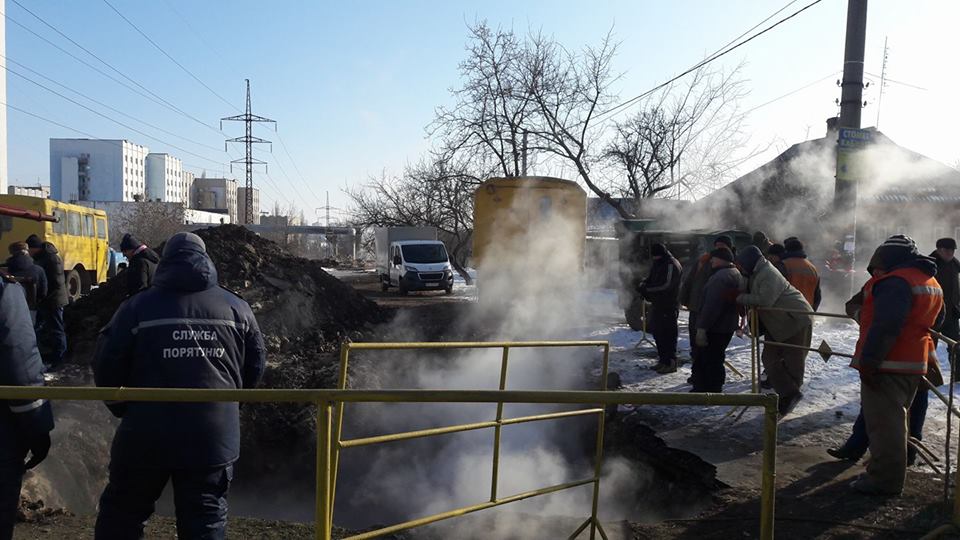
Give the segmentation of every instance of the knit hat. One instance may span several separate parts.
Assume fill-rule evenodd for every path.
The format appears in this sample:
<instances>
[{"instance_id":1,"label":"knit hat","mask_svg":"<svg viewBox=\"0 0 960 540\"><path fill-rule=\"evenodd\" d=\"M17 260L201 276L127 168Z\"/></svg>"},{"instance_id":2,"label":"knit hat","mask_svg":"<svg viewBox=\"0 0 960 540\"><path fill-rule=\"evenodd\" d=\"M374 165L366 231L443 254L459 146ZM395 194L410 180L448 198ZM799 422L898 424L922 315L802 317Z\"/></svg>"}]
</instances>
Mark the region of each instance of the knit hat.
<instances>
[{"instance_id":1,"label":"knit hat","mask_svg":"<svg viewBox=\"0 0 960 540\"><path fill-rule=\"evenodd\" d=\"M650 247L650 252L652 256L664 256L667 254L667 250L663 243L655 243Z\"/></svg>"},{"instance_id":2,"label":"knit hat","mask_svg":"<svg viewBox=\"0 0 960 540\"><path fill-rule=\"evenodd\" d=\"M787 251L784 245L778 243L776 244L772 244L768 250L767 254L774 256L781 256Z\"/></svg>"},{"instance_id":3,"label":"knit hat","mask_svg":"<svg viewBox=\"0 0 960 540\"><path fill-rule=\"evenodd\" d=\"M799 252L804 250L804 247L801 241L795 237L792 237L785 240L784 247L787 252Z\"/></svg>"},{"instance_id":4,"label":"knit hat","mask_svg":"<svg viewBox=\"0 0 960 540\"><path fill-rule=\"evenodd\" d=\"M120 250L122 251L135 250L144 244L135 237L131 233L126 233L123 237L120 244Z\"/></svg>"},{"instance_id":5,"label":"knit hat","mask_svg":"<svg viewBox=\"0 0 960 540\"><path fill-rule=\"evenodd\" d=\"M724 247L713 249L710 253L711 258L717 258L731 263L734 262L734 257L732 251Z\"/></svg>"},{"instance_id":6,"label":"knit hat","mask_svg":"<svg viewBox=\"0 0 960 540\"><path fill-rule=\"evenodd\" d=\"M163 256L166 257L178 251L193 251L201 253L206 253L206 249L205 244L201 238L193 233L183 232L176 234L169 239L163 249Z\"/></svg>"},{"instance_id":7,"label":"knit hat","mask_svg":"<svg viewBox=\"0 0 960 540\"><path fill-rule=\"evenodd\" d=\"M24 242L14 242L9 245L8 249L11 255L20 253L28 250L28 245Z\"/></svg>"},{"instance_id":8,"label":"knit hat","mask_svg":"<svg viewBox=\"0 0 960 540\"><path fill-rule=\"evenodd\" d=\"M957 243L955 239L951 238L942 238L937 240L936 245L937 249L943 248L944 249L948 249L957 250Z\"/></svg>"},{"instance_id":9,"label":"knit hat","mask_svg":"<svg viewBox=\"0 0 960 540\"><path fill-rule=\"evenodd\" d=\"M726 245L731 250L733 250L733 242L730 236L724 235L720 235L715 239L714 244L721 243Z\"/></svg>"},{"instance_id":10,"label":"knit hat","mask_svg":"<svg viewBox=\"0 0 960 540\"><path fill-rule=\"evenodd\" d=\"M913 239L905 235L895 235L888 238L877 250L874 256L871 260L871 264L875 268L889 271L894 268L919 257L919 253L916 245Z\"/></svg>"},{"instance_id":11,"label":"knit hat","mask_svg":"<svg viewBox=\"0 0 960 540\"><path fill-rule=\"evenodd\" d=\"M37 248L41 248L43 244L42 240L35 234L31 234L25 241L29 248L33 249Z\"/></svg>"},{"instance_id":12,"label":"knit hat","mask_svg":"<svg viewBox=\"0 0 960 540\"><path fill-rule=\"evenodd\" d=\"M743 249L737 257L737 263L744 274L749 275L753 272L758 263L763 257L762 252L755 246L748 246L747 248Z\"/></svg>"}]
</instances>

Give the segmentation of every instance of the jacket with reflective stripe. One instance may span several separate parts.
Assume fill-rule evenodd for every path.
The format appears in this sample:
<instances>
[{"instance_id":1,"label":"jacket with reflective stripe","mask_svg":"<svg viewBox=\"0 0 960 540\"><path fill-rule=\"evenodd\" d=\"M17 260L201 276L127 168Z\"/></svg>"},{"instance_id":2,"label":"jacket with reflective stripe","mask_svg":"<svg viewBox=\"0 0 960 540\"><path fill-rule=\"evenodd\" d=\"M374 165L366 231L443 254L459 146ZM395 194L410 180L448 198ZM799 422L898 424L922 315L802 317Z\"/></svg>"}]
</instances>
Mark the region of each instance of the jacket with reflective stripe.
<instances>
[{"instance_id":1,"label":"jacket with reflective stripe","mask_svg":"<svg viewBox=\"0 0 960 540\"><path fill-rule=\"evenodd\" d=\"M878 282L893 277L897 277L906 281L911 289L913 301L901 331L886 357L878 365L879 372L922 375L926 374L928 356L935 347L929 331L935 324L943 305L942 291L936 279L926 274L920 269L909 267L895 270L878 278L871 278L864 287L864 302L860 312L860 336L851 366L859 370L862 351L875 314L875 297L872 290Z\"/></svg>"},{"instance_id":2,"label":"jacket with reflective stripe","mask_svg":"<svg viewBox=\"0 0 960 540\"><path fill-rule=\"evenodd\" d=\"M819 284L819 276L815 266L805 258L795 257L782 259L782 263L786 270L786 278L792 286L800 291L811 306L815 305L816 301L816 290Z\"/></svg>"}]
</instances>

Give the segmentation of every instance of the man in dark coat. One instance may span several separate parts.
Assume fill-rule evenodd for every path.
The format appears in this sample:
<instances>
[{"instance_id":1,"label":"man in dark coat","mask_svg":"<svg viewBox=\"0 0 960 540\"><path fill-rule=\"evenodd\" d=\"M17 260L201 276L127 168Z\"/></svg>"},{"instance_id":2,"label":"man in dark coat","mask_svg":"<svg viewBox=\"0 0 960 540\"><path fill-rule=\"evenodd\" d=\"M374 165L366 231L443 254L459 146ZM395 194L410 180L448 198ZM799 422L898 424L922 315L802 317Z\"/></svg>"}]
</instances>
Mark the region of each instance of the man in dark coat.
<instances>
[{"instance_id":1,"label":"man in dark coat","mask_svg":"<svg viewBox=\"0 0 960 540\"><path fill-rule=\"evenodd\" d=\"M54 426L51 404L45 400L17 400L0 401L0 540L11 540L16 520L24 471L34 467L45 459L51 446L50 433ZM0 386L44 386L43 367L23 289L19 284L0 278Z\"/></svg>"},{"instance_id":2,"label":"man in dark coat","mask_svg":"<svg viewBox=\"0 0 960 540\"><path fill-rule=\"evenodd\" d=\"M152 283L156 268L160 260L159 256L151 249L128 232L122 239L120 249L128 261L128 266L124 273L126 277L126 294L129 296L149 287Z\"/></svg>"},{"instance_id":3,"label":"man in dark coat","mask_svg":"<svg viewBox=\"0 0 960 540\"><path fill-rule=\"evenodd\" d=\"M936 241L936 249L930 256L936 261L937 269L936 278L943 290L945 314L944 321L941 327L941 333L954 340L960 340L960 263L955 257L957 242L952 238L943 238Z\"/></svg>"},{"instance_id":4,"label":"man in dark coat","mask_svg":"<svg viewBox=\"0 0 960 540\"><path fill-rule=\"evenodd\" d=\"M63 318L63 309L68 303L68 294L65 282L64 264L56 247L51 242L44 242L36 235L30 235L26 240L29 252L36 263L44 270L47 280L47 294L39 302L37 316L38 338L44 363L50 367L56 367L62 363L67 347Z\"/></svg>"},{"instance_id":5,"label":"man in dark coat","mask_svg":"<svg viewBox=\"0 0 960 540\"><path fill-rule=\"evenodd\" d=\"M703 292L702 307L697 319L697 327L695 340L696 360L693 365L692 392L722 392L725 376L725 351L734 333L739 328L739 316L736 301L737 296L744 287L742 276L733 263L734 257L732 251L724 247L712 250L710 261L712 272Z\"/></svg>"},{"instance_id":6,"label":"man in dark coat","mask_svg":"<svg viewBox=\"0 0 960 540\"><path fill-rule=\"evenodd\" d=\"M697 319L703 297L703 290L713 271L711 263L711 253L707 252L700 256L692 266L683 280L680 291L680 304L687 307L689 311L688 329L691 352L691 360L696 361L693 357L696 350L694 343L697 325ZM732 239L728 236L722 235L716 238L713 245L714 249L725 248L735 253Z\"/></svg>"},{"instance_id":7,"label":"man in dark coat","mask_svg":"<svg viewBox=\"0 0 960 540\"><path fill-rule=\"evenodd\" d=\"M93 366L97 386L246 389L255 387L265 367L265 350L258 324L247 302L217 285L217 270L206 252L202 239L191 233L178 233L167 242L152 287L125 300L100 336ZM141 538L144 526L167 482L172 480L179 538L223 538L227 516L227 494L240 448L239 404L235 403L182 403L112 402L107 405L121 420L112 445L109 482L102 495L95 533L96 539Z\"/></svg>"},{"instance_id":8,"label":"man in dark coat","mask_svg":"<svg viewBox=\"0 0 960 540\"><path fill-rule=\"evenodd\" d=\"M25 242L15 242L9 246L10 256L6 262L8 271L24 288L25 294L31 315L31 319L36 325L36 314L40 299L45 298L48 290L46 275L43 269L36 264L30 256Z\"/></svg>"},{"instance_id":9,"label":"man in dark coat","mask_svg":"<svg viewBox=\"0 0 960 540\"><path fill-rule=\"evenodd\" d=\"M674 373L677 369L677 360L676 356L678 333L679 300L678 296L682 269L681 265L663 244L655 243L650 250L653 261L648 277L641 283L639 289L644 299L653 304L648 318L658 353L658 363L654 369L661 374Z\"/></svg>"}]
</instances>

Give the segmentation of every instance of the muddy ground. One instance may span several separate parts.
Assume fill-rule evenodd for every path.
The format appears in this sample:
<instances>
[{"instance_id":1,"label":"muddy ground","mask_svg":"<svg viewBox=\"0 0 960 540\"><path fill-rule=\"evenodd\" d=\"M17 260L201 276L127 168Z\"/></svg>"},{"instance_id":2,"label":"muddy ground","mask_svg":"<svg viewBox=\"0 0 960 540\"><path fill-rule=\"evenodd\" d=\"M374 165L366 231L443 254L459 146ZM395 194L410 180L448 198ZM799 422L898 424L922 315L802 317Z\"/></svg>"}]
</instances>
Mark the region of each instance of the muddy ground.
<instances>
[{"instance_id":1,"label":"muddy ground","mask_svg":"<svg viewBox=\"0 0 960 540\"><path fill-rule=\"evenodd\" d=\"M944 504L942 478L911 469L904 495L896 499L852 495L848 482L863 470L862 464L837 463L826 457L823 447L778 446L777 512L776 537L793 539L832 538L919 538L946 520L949 506ZM677 492L677 504L666 520L650 523L620 521L603 524L610 538L759 538L759 517L760 453L752 446L736 441L713 440L682 446L716 465L715 476L719 487L710 494L684 499L684 492ZM470 289L461 288L451 297L440 293L418 293L399 298L394 291L383 293L371 273L343 271L334 274L385 309L389 321L416 322L425 340L484 339L482 323L466 327L455 324L474 309ZM396 538L425 539L448 538L511 538L518 522L524 523L525 538L565 538L579 523L578 518L523 515L509 506L408 532ZM84 538L92 537L93 516L51 515L18 526L15 539ZM312 538L312 526L299 523L236 517L231 520L229 531L230 538ZM147 538L175 538L173 519L161 516L150 520ZM238 515L257 505L258 500L237 501L234 507ZM376 330L383 340L391 337L390 322ZM684 439L675 433L669 439L674 446ZM85 437L78 426L68 437ZM273 503L274 495L263 496L262 503ZM171 508L162 506L160 513L169 516ZM697 437L691 432L689 441Z\"/></svg>"}]
</instances>

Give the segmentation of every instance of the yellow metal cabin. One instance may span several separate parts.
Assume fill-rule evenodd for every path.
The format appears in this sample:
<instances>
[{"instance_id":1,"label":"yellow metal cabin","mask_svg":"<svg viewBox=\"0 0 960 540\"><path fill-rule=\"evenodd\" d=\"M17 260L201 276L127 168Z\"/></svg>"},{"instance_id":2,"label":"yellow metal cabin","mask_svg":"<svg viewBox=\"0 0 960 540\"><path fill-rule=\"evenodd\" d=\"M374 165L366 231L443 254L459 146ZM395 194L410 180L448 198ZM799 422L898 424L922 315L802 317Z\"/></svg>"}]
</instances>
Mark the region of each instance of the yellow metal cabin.
<instances>
[{"instance_id":1,"label":"yellow metal cabin","mask_svg":"<svg viewBox=\"0 0 960 540\"><path fill-rule=\"evenodd\" d=\"M74 299L88 292L92 286L106 281L109 258L107 216L104 211L37 197L9 195L0 195L0 205L32 210L58 217L59 222L40 222L0 215L0 246L5 250L10 243L25 240L30 234L37 234L42 240L55 244L64 263L66 284L69 296Z\"/></svg>"},{"instance_id":2,"label":"yellow metal cabin","mask_svg":"<svg viewBox=\"0 0 960 540\"><path fill-rule=\"evenodd\" d=\"M517 178L491 178L481 184L475 192L474 211L473 255L480 282L490 283L491 272L508 277L518 285L530 283L546 276L555 275L578 278L583 267L586 232L586 192L573 181L547 177L521 177Z\"/></svg>"}]
</instances>

